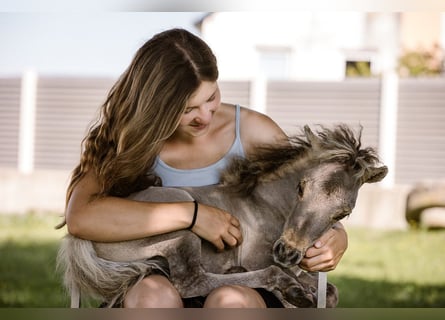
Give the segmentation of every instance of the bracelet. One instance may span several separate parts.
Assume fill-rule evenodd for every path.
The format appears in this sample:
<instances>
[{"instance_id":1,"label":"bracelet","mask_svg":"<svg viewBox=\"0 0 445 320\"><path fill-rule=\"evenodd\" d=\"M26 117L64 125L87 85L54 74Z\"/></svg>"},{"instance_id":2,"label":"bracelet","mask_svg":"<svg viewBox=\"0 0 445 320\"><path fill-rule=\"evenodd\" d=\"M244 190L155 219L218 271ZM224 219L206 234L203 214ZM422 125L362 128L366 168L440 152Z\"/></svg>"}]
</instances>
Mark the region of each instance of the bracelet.
<instances>
[{"instance_id":1,"label":"bracelet","mask_svg":"<svg viewBox=\"0 0 445 320\"><path fill-rule=\"evenodd\" d=\"M192 221L190 225L187 229L187 230L191 230L194 226L196 222L198 211L198 203L195 199L193 202L194 202L194 210L193 217Z\"/></svg>"}]
</instances>

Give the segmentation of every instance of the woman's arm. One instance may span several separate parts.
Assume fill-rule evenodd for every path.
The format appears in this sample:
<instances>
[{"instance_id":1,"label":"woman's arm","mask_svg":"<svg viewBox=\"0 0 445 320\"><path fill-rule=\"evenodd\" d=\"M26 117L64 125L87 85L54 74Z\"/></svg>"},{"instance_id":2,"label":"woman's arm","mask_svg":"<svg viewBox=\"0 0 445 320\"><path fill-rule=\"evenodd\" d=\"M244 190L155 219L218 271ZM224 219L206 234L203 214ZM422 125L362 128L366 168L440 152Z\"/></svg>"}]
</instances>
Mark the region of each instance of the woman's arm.
<instances>
[{"instance_id":1,"label":"woman's arm","mask_svg":"<svg viewBox=\"0 0 445 320\"><path fill-rule=\"evenodd\" d=\"M81 238L97 241L106 242L136 239L187 228L192 221L194 210L194 202L163 203L143 202L108 196L96 199L91 197L100 189L92 172L87 174L79 182L74 189L66 210L66 220L69 233ZM200 203L197 219L193 231L203 238L211 242L221 251L225 245L234 246L242 242L238 219L226 212Z\"/></svg>"},{"instance_id":2,"label":"woman's arm","mask_svg":"<svg viewBox=\"0 0 445 320\"><path fill-rule=\"evenodd\" d=\"M89 171L79 182L74 189L67 206L66 213L67 226L69 233L81 238L98 241L112 241L129 240L185 228L192 218L193 208L193 203L183 203L172 204L143 202L108 196L96 199L91 196L98 192L99 187L93 174Z\"/></svg>"},{"instance_id":3,"label":"woman's arm","mask_svg":"<svg viewBox=\"0 0 445 320\"><path fill-rule=\"evenodd\" d=\"M243 108L241 110L241 138L245 152L247 157L255 153L255 148L260 145L268 144L281 143L287 141L287 137L283 130L269 117L266 115L249 109Z\"/></svg>"}]
</instances>

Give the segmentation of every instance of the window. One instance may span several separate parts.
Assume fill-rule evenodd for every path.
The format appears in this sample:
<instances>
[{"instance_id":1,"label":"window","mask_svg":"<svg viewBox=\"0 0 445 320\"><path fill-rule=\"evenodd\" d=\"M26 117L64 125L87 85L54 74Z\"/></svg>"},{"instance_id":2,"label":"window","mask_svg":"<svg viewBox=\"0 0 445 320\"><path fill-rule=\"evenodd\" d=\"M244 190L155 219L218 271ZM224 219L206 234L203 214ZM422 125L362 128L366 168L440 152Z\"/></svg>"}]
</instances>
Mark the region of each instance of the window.
<instances>
[{"instance_id":1,"label":"window","mask_svg":"<svg viewBox=\"0 0 445 320\"><path fill-rule=\"evenodd\" d=\"M369 61L346 61L346 77L370 77L371 75L371 62Z\"/></svg>"}]
</instances>

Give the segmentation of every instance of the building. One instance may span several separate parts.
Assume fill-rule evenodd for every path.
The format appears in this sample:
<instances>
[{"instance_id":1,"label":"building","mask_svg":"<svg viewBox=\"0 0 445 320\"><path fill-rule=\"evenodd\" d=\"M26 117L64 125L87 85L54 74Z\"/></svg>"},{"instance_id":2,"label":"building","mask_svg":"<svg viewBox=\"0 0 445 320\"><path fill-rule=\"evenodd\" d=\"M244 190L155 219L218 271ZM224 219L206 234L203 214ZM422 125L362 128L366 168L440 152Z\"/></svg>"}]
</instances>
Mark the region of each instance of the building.
<instances>
[{"instance_id":1,"label":"building","mask_svg":"<svg viewBox=\"0 0 445 320\"><path fill-rule=\"evenodd\" d=\"M356 11L350 12L325 11L309 12L300 11L278 12L221 12L205 15L197 24L204 38L212 48L218 58L221 74L221 80L247 80L262 77L275 80L327 81L335 80L339 81L345 78L348 67L353 67L359 63L369 68L370 74L376 76L397 68L397 60L404 50L431 49L436 45L444 47L445 37L442 31L445 27L445 13L435 12L372 13Z\"/></svg>"}]
</instances>

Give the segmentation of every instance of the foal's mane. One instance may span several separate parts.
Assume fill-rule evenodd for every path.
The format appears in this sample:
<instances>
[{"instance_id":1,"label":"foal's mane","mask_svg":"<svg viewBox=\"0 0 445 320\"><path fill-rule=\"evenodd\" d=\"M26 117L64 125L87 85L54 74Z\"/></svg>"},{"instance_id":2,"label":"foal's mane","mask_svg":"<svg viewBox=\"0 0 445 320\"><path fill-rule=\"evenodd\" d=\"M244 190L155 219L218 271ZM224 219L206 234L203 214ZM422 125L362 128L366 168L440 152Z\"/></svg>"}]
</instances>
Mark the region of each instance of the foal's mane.
<instances>
[{"instance_id":1,"label":"foal's mane","mask_svg":"<svg viewBox=\"0 0 445 320\"><path fill-rule=\"evenodd\" d=\"M221 173L221 183L234 193L246 195L251 193L259 182L272 180L282 177L287 173L299 168L303 163L312 162L322 163L329 162L335 162L350 166L358 176L363 175L366 168L379 162L378 156L373 148L361 148L361 137L362 127L360 127L357 137L347 125L341 124L331 129L320 125L316 127L320 128L314 132L307 124L298 135L290 136L287 140L275 145L266 145L258 147L256 153L248 159L244 158L235 158L227 168Z\"/></svg>"}]
</instances>

